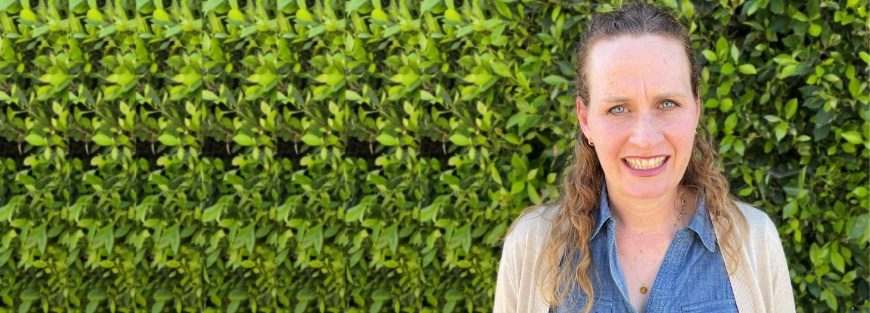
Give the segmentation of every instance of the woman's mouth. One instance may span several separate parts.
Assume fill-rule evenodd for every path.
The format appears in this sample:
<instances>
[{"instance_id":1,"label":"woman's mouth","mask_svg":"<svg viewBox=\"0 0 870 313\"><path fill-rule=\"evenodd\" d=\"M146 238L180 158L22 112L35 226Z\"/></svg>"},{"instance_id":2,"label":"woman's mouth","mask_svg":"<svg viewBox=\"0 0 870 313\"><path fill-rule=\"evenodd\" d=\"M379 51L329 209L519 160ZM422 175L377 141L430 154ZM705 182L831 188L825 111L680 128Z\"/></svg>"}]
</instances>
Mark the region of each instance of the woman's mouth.
<instances>
[{"instance_id":1,"label":"woman's mouth","mask_svg":"<svg viewBox=\"0 0 870 313\"><path fill-rule=\"evenodd\" d=\"M660 157L650 158L623 158L624 163L630 167L634 169L641 170L647 170L659 167L667 161L669 157L665 156Z\"/></svg>"}]
</instances>

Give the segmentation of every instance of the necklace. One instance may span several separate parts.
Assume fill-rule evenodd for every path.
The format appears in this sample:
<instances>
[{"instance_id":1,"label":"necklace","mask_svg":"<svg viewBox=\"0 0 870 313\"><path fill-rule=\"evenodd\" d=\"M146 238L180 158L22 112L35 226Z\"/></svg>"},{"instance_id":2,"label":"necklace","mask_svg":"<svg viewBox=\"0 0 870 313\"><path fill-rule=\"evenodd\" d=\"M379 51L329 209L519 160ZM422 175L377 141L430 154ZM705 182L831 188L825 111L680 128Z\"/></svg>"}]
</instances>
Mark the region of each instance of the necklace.
<instances>
[{"instance_id":1,"label":"necklace","mask_svg":"<svg viewBox=\"0 0 870 313\"><path fill-rule=\"evenodd\" d=\"M682 192L680 192L681 208L679 212L679 214L676 221L674 222L673 227L676 232L677 223L680 223L685 210L685 200L683 196ZM641 282L641 286L639 289L640 293L644 295L648 293L649 289L647 287L644 282Z\"/></svg>"}]
</instances>

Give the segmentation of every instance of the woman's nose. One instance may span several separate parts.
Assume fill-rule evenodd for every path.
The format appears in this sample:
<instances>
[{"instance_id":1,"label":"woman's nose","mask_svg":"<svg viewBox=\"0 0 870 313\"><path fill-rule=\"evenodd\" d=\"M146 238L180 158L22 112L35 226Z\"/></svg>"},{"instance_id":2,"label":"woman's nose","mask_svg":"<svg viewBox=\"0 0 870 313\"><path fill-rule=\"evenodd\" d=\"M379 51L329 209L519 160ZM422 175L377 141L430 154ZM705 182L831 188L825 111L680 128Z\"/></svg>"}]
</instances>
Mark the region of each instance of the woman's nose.
<instances>
[{"instance_id":1,"label":"woman's nose","mask_svg":"<svg viewBox=\"0 0 870 313\"><path fill-rule=\"evenodd\" d=\"M659 144L664 138L662 131L662 127L667 127L667 125L662 125L651 112L644 112L639 114L632 128L632 132L629 141L638 147L644 149L652 148Z\"/></svg>"}]
</instances>

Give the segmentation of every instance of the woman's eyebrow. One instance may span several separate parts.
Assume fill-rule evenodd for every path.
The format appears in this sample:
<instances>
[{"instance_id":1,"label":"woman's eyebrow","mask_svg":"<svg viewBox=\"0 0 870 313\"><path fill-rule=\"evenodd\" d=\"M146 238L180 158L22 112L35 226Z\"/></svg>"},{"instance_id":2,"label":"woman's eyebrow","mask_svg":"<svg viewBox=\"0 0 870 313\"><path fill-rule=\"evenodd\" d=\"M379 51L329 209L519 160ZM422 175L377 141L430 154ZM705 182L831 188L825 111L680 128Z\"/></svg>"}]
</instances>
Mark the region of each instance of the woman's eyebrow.
<instances>
[{"instance_id":1,"label":"woman's eyebrow","mask_svg":"<svg viewBox=\"0 0 870 313\"><path fill-rule=\"evenodd\" d=\"M629 102L629 98L622 96L618 96L615 95L611 96L604 96L601 100L601 102L608 103L620 103Z\"/></svg>"},{"instance_id":2,"label":"woman's eyebrow","mask_svg":"<svg viewBox=\"0 0 870 313\"><path fill-rule=\"evenodd\" d=\"M606 103L621 103L630 102L630 99L628 97L615 95L608 96L604 96L599 102ZM687 98L687 95L681 92L664 92L659 94L654 97L654 99L659 100L675 98Z\"/></svg>"},{"instance_id":3,"label":"woman's eyebrow","mask_svg":"<svg viewBox=\"0 0 870 313\"><path fill-rule=\"evenodd\" d=\"M655 98L656 100L660 100L672 98L684 98L687 96L683 93L679 92L663 92L665 93L658 94Z\"/></svg>"}]
</instances>

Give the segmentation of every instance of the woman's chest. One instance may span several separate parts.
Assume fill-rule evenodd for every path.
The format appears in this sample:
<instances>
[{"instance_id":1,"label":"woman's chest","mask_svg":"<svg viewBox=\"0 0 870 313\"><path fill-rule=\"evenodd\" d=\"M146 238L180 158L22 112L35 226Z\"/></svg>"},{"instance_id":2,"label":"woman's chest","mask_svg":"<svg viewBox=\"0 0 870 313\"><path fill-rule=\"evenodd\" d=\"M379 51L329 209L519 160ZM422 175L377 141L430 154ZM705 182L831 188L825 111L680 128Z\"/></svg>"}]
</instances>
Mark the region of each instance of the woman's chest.
<instances>
[{"instance_id":1,"label":"woman's chest","mask_svg":"<svg viewBox=\"0 0 870 313\"><path fill-rule=\"evenodd\" d=\"M647 297L645 313L672 312L737 312L736 304L728 275L719 249L709 250L690 236L677 236L669 247L651 284L648 283ZM632 282L632 278L624 274L620 261L618 249L614 245L609 247L606 243L592 242L593 266L591 275L594 292L593 312L636 312L629 295L633 291L628 288L638 289L638 282ZM586 295L579 291L567 296L560 312L581 312L587 301Z\"/></svg>"}]
</instances>

